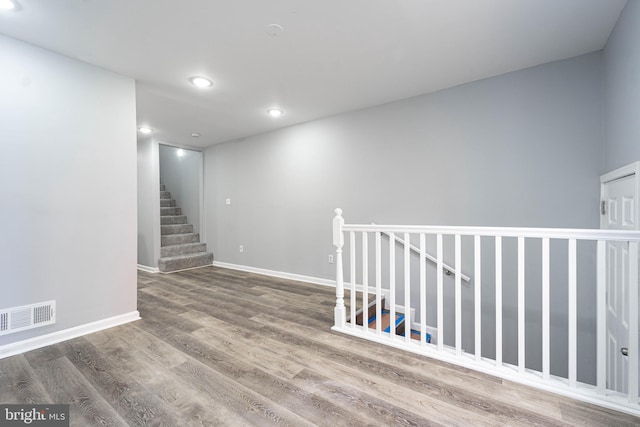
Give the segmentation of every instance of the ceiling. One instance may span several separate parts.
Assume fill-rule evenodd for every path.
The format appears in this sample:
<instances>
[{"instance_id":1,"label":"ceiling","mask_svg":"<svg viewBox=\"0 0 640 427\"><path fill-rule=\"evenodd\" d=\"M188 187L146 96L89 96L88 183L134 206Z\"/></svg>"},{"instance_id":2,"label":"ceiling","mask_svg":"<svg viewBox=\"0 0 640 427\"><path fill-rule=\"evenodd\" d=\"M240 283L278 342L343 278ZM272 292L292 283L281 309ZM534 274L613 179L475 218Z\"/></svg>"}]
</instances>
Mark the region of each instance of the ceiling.
<instances>
[{"instance_id":1,"label":"ceiling","mask_svg":"<svg viewBox=\"0 0 640 427\"><path fill-rule=\"evenodd\" d=\"M203 147L307 121L435 91L452 86L602 49L627 0L223 0L16 0L20 10L0 13L0 33L130 76L136 80L138 126L150 126L158 139L180 145ZM189 82L191 76L205 76L216 82L213 88L198 89ZM269 23L282 25L284 32L273 37L267 30ZM284 115L275 119L265 113L271 107L283 108ZM190 136L195 132L202 134L198 139Z\"/></svg>"}]
</instances>

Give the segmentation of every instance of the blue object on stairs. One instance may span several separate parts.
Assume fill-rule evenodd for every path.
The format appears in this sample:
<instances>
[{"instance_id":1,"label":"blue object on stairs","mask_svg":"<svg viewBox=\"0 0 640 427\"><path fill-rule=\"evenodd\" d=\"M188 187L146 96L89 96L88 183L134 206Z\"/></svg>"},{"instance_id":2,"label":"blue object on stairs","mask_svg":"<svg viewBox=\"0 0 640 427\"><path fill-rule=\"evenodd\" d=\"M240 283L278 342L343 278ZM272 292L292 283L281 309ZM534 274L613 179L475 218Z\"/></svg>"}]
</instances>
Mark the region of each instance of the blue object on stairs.
<instances>
[{"instance_id":1,"label":"blue object on stairs","mask_svg":"<svg viewBox=\"0 0 640 427\"><path fill-rule=\"evenodd\" d=\"M395 327L396 327L401 324L404 320L404 315L402 314L397 314L396 322L395 323ZM390 331L390 326L389 326L383 331L389 333Z\"/></svg>"}]
</instances>

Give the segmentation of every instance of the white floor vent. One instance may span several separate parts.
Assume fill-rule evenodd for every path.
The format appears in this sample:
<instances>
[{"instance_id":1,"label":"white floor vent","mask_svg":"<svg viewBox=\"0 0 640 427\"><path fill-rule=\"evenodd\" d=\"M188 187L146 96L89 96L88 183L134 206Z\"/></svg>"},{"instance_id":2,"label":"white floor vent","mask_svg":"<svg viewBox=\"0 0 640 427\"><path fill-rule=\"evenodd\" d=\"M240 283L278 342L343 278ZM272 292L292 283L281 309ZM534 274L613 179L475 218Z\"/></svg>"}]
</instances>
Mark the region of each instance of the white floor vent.
<instances>
[{"instance_id":1,"label":"white floor vent","mask_svg":"<svg viewBox=\"0 0 640 427\"><path fill-rule=\"evenodd\" d=\"M0 310L0 335L4 335L25 330L43 326L55 323L56 312L55 308L56 300L46 302L5 309Z\"/></svg>"}]
</instances>

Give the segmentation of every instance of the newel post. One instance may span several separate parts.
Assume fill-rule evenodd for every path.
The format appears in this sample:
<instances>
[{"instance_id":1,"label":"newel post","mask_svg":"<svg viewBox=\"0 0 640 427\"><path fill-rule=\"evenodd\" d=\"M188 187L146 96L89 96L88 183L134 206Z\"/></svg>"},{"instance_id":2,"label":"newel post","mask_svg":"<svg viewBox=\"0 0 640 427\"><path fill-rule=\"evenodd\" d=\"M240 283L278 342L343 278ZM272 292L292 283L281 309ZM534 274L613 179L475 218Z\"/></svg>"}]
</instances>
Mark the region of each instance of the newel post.
<instances>
[{"instance_id":1,"label":"newel post","mask_svg":"<svg viewBox=\"0 0 640 427\"><path fill-rule=\"evenodd\" d=\"M338 208L334 210L336 215L333 220L333 243L336 248L336 304L334 312L334 317L335 327L344 327L346 323L346 311L344 303L344 289L342 249L344 244L344 237L343 232L344 220L342 216L342 210Z\"/></svg>"}]
</instances>

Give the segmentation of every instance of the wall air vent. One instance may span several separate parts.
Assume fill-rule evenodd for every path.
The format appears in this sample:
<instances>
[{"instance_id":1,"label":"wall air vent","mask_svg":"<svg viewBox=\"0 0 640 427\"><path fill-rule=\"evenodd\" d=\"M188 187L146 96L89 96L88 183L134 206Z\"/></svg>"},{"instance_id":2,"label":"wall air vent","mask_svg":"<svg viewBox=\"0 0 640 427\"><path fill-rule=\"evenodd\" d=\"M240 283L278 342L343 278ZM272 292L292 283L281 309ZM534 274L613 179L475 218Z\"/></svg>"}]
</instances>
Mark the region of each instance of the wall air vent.
<instances>
[{"instance_id":1,"label":"wall air vent","mask_svg":"<svg viewBox=\"0 0 640 427\"><path fill-rule=\"evenodd\" d=\"M47 325L55 323L56 310L55 309L56 301L49 301L47 302L39 303L5 309L0 310L0 335L4 335Z\"/></svg>"}]
</instances>

